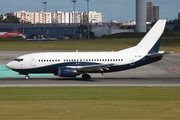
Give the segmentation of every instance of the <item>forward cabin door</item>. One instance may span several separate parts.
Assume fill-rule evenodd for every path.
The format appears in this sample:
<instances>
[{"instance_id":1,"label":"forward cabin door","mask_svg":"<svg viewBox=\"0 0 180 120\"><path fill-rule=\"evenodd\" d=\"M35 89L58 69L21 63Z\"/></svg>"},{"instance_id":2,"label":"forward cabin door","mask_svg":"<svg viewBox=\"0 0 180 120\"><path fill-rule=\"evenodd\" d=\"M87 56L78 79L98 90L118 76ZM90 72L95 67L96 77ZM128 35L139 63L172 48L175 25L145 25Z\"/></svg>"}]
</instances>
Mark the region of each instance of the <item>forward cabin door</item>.
<instances>
[{"instance_id":1,"label":"forward cabin door","mask_svg":"<svg viewBox=\"0 0 180 120\"><path fill-rule=\"evenodd\" d=\"M31 66L36 66L36 56L31 56Z\"/></svg>"},{"instance_id":2,"label":"forward cabin door","mask_svg":"<svg viewBox=\"0 0 180 120\"><path fill-rule=\"evenodd\" d=\"M130 65L133 66L135 65L135 60L134 55L130 55Z\"/></svg>"}]
</instances>

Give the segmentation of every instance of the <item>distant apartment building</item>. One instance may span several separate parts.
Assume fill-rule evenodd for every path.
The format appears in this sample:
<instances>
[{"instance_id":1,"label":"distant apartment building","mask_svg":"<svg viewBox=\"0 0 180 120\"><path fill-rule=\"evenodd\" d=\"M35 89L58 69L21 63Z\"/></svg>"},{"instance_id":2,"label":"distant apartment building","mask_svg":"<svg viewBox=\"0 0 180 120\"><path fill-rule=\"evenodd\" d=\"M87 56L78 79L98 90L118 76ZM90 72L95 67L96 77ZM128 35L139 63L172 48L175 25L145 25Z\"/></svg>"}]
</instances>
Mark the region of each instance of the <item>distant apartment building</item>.
<instances>
[{"instance_id":1,"label":"distant apartment building","mask_svg":"<svg viewBox=\"0 0 180 120\"><path fill-rule=\"evenodd\" d=\"M159 6L153 6L153 20L155 21L159 20Z\"/></svg>"},{"instance_id":2,"label":"distant apartment building","mask_svg":"<svg viewBox=\"0 0 180 120\"><path fill-rule=\"evenodd\" d=\"M44 16L44 12L42 11L36 11L38 12L34 12L34 22L33 20L32 24L39 23L45 23L44 20L45 20Z\"/></svg>"},{"instance_id":3,"label":"distant apartment building","mask_svg":"<svg viewBox=\"0 0 180 120\"><path fill-rule=\"evenodd\" d=\"M159 18L159 6L153 6L153 3L151 2L147 2L146 6L147 14L147 22L153 22L158 20Z\"/></svg>"},{"instance_id":4,"label":"distant apartment building","mask_svg":"<svg viewBox=\"0 0 180 120\"><path fill-rule=\"evenodd\" d=\"M45 11L38 11L34 12L34 21L30 23L34 24L41 23L41 24L46 23L51 23L51 18L52 20L51 16L51 12L46 12L46 16L44 12Z\"/></svg>"},{"instance_id":5,"label":"distant apartment building","mask_svg":"<svg viewBox=\"0 0 180 120\"><path fill-rule=\"evenodd\" d=\"M83 23L84 21L84 17L86 13L87 16L87 13L75 11L71 12L64 12L60 11L52 12L53 13L49 12L46 12L46 16L45 17L45 12L43 11L30 12L26 11L17 11L19 12L15 12L14 15L19 18L20 18L20 22L24 23L28 23L29 22L33 24L41 23L42 24L46 22L47 24L50 23L69 23L67 24L72 23ZM102 23L102 13L98 13L95 11L90 11L89 14L89 22L92 23ZM45 19L46 17L46 21Z\"/></svg>"},{"instance_id":6,"label":"distant apartment building","mask_svg":"<svg viewBox=\"0 0 180 120\"><path fill-rule=\"evenodd\" d=\"M46 23L52 23L51 16L51 12L46 12ZM44 18L45 18L45 14L44 13ZM45 21L44 19L44 24L45 22Z\"/></svg>"},{"instance_id":7,"label":"distant apartment building","mask_svg":"<svg viewBox=\"0 0 180 120\"><path fill-rule=\"evenodd\" d=\"M70 23L81 23L83 18L83 14L85 13L76 11L74 12L75 11L69 13L70 15Z\"/></svg>"},{"instance_id":8,"label":"distant apartment building","mask_svg":"<svg viewBox=\"0 0 180 120\"><path fill-rule=\"evenodd\" d=\"M89 14L89 22L92 23L102 23L102 13L98 13L95 11L90 11Z\"/></svg>"},{"instance_id":9,"label":"distant apartment building","mask_svg":"<svg viewBox=\"0 0 180 120\"><path fill-rule=\"evenodd\" d=\"M178 20L180 20L180 11L178 14Z\"/></svg>"},{"instance_id":10,"label":"distant apartment building","mask_svg":"<svg viewBox=\"0 0 180 120\"><path fill-rule=\"evenodd\" d=\"M34 21L34 13L33 12L25 11L17 11L19 12L15 12L14 15L20 19L20 22L25 23L29 23L27 22L33 23Z\"/></svg>"},{"instance_id":11,"label":"distant apartment building","mask_svg":"<svg viewBox=\"0 0 180 120\"><path fill-rule=\"evenodd\" d=\"M33 12L25 11L17 11L19 12L15 12L14 15L20 19L20 22L25 23L30 23L34 24L39 23L45 23L45 13L42 11ZM46 12L46 23L51 23L51 13L50 12Z\"/></svg>"},{"instance_id":12,"label":"distant apartment building","mask_svg":"<svg viewBox=\"0 0 180 120\"><path fill-rule=\"evenodd\" d=\"M60 11L55 11L57 12L52 12L51 14L52 16L51 17L52 23L62 23L62 12Z\"/></svg>"},{"instance_id":13,"label":"distant apartment building","mask_svg":"<svg viewBox=\"0 0 180 120\"><path fill-rule=\"evenodd\" d=\"M83 18L83 12L74 11L76 12L72 11L74 12L67 12L57 11L53 13L52 14L52 23L81 23L81 22Z\"/></svg>"},{"instance_id":14,"label":"distant apartment building","mask_svg":"<svg viewBox=\"0 0 180 120\"><path fill-rule=\"evenodd\" d=\"M147 2L147 22L153 22L153 3L151 2Z\"/></svg>"}]
</instances>

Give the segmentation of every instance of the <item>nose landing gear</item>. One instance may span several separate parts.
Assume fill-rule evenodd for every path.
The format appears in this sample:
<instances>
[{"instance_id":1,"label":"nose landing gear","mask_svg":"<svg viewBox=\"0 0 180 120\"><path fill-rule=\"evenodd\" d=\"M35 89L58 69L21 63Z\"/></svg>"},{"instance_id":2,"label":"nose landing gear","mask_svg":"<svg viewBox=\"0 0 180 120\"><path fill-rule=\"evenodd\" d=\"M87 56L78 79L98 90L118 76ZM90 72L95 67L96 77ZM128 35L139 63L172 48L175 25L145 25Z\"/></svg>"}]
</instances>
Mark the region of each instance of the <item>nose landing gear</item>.
<instances>
[{"instance_id":1,"label":"nose landing gear","mask_svg":"<svg viewBox=\"0 0 180 120\"><path fill-rule=\"evenodd\" d=\"M27 80L31 77L27 74L26 76L25 76L26 81Z\"/></svg>"}]
</instances>

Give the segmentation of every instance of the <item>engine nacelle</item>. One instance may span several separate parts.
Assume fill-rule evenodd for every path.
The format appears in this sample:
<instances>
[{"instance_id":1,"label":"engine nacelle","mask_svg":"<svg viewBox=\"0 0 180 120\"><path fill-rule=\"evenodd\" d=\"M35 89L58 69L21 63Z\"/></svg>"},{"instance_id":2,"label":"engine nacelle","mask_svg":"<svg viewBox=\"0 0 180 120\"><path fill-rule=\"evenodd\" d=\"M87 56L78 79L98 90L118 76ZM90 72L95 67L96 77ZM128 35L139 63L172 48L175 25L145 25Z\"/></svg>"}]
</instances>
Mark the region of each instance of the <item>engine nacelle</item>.
<instances>
[{"instance_id":1,"label":"engine nacelle","mask_svg":"<svg viewBox=\"0 0 180 120\"><path fill-rule=\"evenodd\" d=\"M61 77L76 77L78 74L79 76L79 74L76 69L70 68L58 68L58 76Z\"/></svg>"}]
</instances>

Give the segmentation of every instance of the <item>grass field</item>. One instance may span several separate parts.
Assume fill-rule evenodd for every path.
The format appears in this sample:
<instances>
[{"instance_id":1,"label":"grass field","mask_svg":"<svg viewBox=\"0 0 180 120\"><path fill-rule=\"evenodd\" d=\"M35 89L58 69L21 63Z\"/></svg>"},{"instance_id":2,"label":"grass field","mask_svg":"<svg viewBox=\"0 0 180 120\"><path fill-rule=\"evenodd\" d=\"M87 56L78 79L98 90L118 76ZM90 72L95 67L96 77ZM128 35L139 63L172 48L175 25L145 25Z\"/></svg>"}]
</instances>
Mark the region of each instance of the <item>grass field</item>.
<instances>
[{"instance_id":1,"label":"grass field","mask_svg":"<svg viewBox=\"0 0 180 120\"><path fill-rule=\"evenodd\" d=\"M44 50L49 51L47 50L60 51L77 51L75 50L84 51L115 51L130 47L135 45L143 38L141 37L145 34L130 34L125 33L127 34L119 35L109 36L105 38L96 39L86 40L88 39L78 40L67 40L47 41L27 41L21 38L22 37L8 38L0 39L0 50ZM160 49L160 50L169 51L180 52L180 34L175 34L171 33L173 34L166 34L164 35ZM125 36L130 36L128 37L123 37Z\"/></svg>"},{"instance_id":2,"label":"grass field","mask_svg":"<svg viewBox=\"0 0 180 120\"><path fill-rule=\"evenodd\" d=\"M0 88L0 119L44 119L75 119L79 120L90 119L102 120L107 119L168 119L170 120L175 119L180 119L180 91L179 87L31 87L21 87L17 88Z\"/></svg>"}]
</instances>

